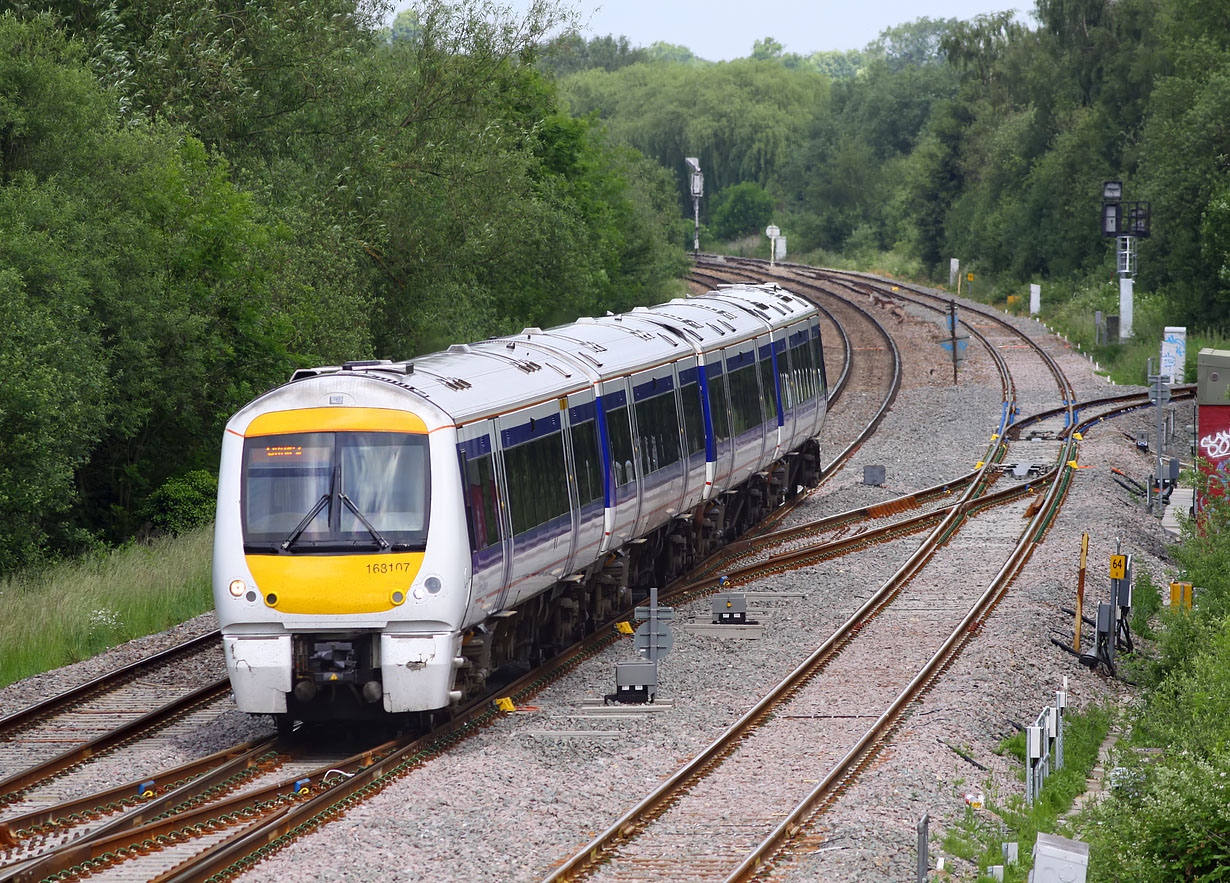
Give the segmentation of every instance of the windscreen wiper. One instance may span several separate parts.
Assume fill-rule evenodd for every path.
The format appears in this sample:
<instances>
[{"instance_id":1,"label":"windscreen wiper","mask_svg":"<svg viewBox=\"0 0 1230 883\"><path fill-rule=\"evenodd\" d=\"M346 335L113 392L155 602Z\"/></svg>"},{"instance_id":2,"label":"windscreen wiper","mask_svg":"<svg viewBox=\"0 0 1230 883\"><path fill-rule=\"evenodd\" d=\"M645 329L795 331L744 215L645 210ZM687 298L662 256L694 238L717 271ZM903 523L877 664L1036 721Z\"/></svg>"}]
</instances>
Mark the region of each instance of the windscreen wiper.
<instances>
[{"instance_id":1,"label":"windscreen wiper","mask_svg":"<svg viewBox=\"0 0 1230 883\"><path fill-rule=\"evenodd\" d=\"M290 534L280 545L282 551L290 551L291 547L298 539L329 501L332 494L326 491Z\"/></svg>"},{"instance_id":2,"label":"windscreen wiper","mask_svg":"<svg viewBox=\"0 0 1230 883\"><path fill-rule=\"evenodd\" d=\"M338 494L340 499L363 525L377 543L381 550L389 548L390 544L376 529L367 518L359 509L355 503L343 492Z\"/></svg>"}]
</instances>

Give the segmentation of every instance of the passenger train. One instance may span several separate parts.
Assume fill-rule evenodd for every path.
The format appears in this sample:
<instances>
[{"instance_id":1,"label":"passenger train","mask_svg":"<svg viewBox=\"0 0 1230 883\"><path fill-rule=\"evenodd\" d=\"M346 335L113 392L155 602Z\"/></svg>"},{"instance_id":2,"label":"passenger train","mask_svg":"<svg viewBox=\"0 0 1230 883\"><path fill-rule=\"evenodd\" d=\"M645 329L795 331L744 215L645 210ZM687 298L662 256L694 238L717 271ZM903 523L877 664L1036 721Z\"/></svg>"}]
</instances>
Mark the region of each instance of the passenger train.
<instances>
[{"instance_id":1,"label":"passenger train","mask_svg":"<svg viewBox=\"0 0 1230 883\"><path fill-rule=\"evenodd\" d=\"M407 361L360 361L295 371L289 382L254 399L229 420L222 445L213 568L213 588L230 680L241 711L273 715L282 728L296 720L361 719L439 710L482 692L493 672L546 659L600 625L653 585L661 585L820 477L819 432L827 407L818 311L805 299L773 285L739 285L624 313L462 346Z\"/></svg>"}]
</instances>

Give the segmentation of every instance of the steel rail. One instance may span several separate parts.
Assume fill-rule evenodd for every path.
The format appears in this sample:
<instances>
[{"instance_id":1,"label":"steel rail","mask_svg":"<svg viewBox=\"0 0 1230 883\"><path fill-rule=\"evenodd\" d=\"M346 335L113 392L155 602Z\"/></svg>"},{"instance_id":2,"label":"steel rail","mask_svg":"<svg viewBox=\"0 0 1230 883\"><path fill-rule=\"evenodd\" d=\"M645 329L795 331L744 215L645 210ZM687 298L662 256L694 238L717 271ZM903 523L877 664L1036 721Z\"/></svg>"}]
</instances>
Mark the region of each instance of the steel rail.
<instances>
[{"instance_id":1,"label":"steel rail","mask_svg":"<svg viewBox=\"0 0 1230 883\"><path fill-rule=\"evenodd\" d=\"M18 772L0 781L0 806L11 804L34 785L68 771L91 758L112 750L144 732L161 727L207 703L215 701L228 693L230 688L229 681L225 678L197 689L81 745L77 746L34 766Z\"/></svg>"},{"instance_id":2,"label":"steel rail","mask_svg":"<svg viewBox=\"0 0 1230 883\"><path fill-rule=\"evenodd\" d=\"M965 645L1023 568L1042 539L1068 486L1067 482L1056 479L1071 476L1072 468L1069 464L1075 444L1073 436L1106 419L1109 415L1100 415L1077 424L1071 424L1066 431L1059 464L1047 476L1049 483L1047 494L1007 560L975 603L931 658L862 737L816 786L726 878L725 883L738 883L754 878L766 865L770 856L799 831L813 812L832 797L836 788L866 765L875 751L902 716L906 708L924 694ZM1136 409L1135 404L1118 408L1111 416L1118 416Z\"/></svg>"},{"instance_id":3,"label":"steel rail","mask_svg":"<svg viewBox=\"0 0 1230 883\"><path fill-rule=\"evenodd\" d=\"M0 719L0 736L5 736L38 720L107 690L129 682L142 673L181 656L220 642L221 630L215 630L129 664L10 714Z\"/></svg>"}]
</instances>

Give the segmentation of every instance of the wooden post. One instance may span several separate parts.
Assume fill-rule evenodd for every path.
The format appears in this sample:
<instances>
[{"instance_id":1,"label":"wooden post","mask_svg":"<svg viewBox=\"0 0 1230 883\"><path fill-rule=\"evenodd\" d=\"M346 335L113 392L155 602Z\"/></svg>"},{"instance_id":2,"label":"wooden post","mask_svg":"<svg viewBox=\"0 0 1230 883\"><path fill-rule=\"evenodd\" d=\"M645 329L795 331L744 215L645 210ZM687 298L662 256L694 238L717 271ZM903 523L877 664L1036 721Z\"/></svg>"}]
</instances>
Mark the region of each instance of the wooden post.
<instances>
[{"instance_id":1,"label":"wooden post","mask_svg":"<svg viewBox=\"0 0 1230 883\"><path fill-rule=\"evenodd\" d=\"M1083 621L1082 616L1088 542L1088 533L1083 533L1082 539L1075 614L1074 648L1079 655L1081 646L1081 633Z\"/></svg>"}]
</instances>

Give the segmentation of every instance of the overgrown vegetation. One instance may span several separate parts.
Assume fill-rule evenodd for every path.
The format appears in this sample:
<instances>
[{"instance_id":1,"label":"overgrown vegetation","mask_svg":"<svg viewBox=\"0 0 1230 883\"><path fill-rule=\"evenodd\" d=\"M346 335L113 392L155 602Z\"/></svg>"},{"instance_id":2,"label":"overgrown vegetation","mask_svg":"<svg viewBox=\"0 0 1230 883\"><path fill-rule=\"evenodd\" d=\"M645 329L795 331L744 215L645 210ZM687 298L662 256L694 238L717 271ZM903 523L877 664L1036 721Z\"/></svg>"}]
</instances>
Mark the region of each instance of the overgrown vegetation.
<instances>
[{"instance_id":1,"label":"overgrown vegetation","mask_svg":"<svg viewBox=\"0 0 1230 883\"><path fill-rule=\"evenodd\" d=\"M968 808L961 824L947 830L942 843L943 851L977 865L982 873L978 880L992 880L988 868L992 865L1003 865L1002 843L1017 842L1019 861L1005 867L1004 880L1008 883L1025 883L1031 864L1031 849L1039 832L1055 832L1061 828L1060 816L1069 810L1076 796L1084 792L1087 778L1097 761L1100 748L1108 733L1111 723L1111 714L1106 708L1092 707L1081 713L1066 715L1064 737L1065 768L1050 774L1034 806L1027 805L1024 799L1025 737L1020 731L1001 746L1001 752L1014 756L1021 764L1021 786L1008 796L989 792L981 809Z\"/></svg>"},{"instance_id":2,"label":"overgrown vegetation","mask_svg":"<svg viewBox=\"0 0 1230 883\"><path fill-rule=\"evenodd\" d=\"M0 579L0 605L5 613L0 619L0 685L90 657L121 642L168 628L211 608L210 571L212 548L212 526L204 526L174 538L166 537L147 544L128 544L115 550L82 556L79 560Z\"/></svg>"}]
</instances>

